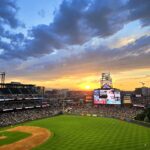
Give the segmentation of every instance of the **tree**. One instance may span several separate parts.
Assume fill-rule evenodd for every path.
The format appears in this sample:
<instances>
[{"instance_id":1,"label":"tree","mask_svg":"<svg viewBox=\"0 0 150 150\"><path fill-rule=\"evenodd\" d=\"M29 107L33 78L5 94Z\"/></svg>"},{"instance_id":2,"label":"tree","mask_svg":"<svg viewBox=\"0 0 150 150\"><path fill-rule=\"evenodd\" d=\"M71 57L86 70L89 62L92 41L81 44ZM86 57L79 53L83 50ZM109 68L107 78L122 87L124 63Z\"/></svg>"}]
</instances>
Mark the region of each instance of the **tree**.
<instances>
[{"instance_id":1,"label":"tree","mask_svg":"<svg viewBox=\"0 0 150 150\"><path fill-rule=\"evenodd\" d=\"M135 120L144 121L145 115L146 117L145 113L140 113L142 114L137 114L137 117L136 115Z\"/></svg>"},{"instance_id":2,"label":"tree","mask_svg":"<svg viewBox=\"0 0 150 150\"><path fill-rule=\"evenodd\" d=\"M144 122L150 122L150 120L147 115L144 119Z\"/></svg>"}]
</instances>

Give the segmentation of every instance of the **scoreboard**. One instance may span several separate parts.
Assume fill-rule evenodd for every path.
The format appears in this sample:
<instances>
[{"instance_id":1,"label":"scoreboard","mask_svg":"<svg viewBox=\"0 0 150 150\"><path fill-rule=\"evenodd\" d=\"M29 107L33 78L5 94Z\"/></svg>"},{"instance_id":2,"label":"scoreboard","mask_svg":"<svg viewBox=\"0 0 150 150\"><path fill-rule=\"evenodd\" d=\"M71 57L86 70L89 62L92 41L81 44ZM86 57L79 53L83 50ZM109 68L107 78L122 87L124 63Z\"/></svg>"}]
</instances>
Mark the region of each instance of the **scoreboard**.
<instances>
[{"instance_id":1,"label":"scoreboard","mask_svg":"<svg viewBox=\"0 0 150 150\"><path fill-rule=\"evenodd\" d=\"M121 104L121 96L120 91L113 88L109 89L98 89L94 90L94 95L93 93L94 97L94 104L119 104L117 105Z\"/></svg>"}]
</instances>

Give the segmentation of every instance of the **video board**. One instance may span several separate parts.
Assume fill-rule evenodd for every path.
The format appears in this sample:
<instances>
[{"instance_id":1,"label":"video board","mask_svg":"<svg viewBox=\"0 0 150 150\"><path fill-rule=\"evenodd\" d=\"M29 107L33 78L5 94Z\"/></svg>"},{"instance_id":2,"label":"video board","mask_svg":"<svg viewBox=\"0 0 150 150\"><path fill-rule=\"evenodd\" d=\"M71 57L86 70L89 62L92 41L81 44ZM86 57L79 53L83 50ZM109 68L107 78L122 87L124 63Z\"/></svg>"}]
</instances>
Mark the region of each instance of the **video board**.
<instances>
[{"instance_id":1,"label":"video board","mask_svg":"<svg viewBox=\"0 0 150 150\"><path fill-rule=\"evenodd\" d=\"M94 90L94 104L121 104L121 98L120 91L113 89L97 89L99 90Z\"/></svg>"}]
</instances>

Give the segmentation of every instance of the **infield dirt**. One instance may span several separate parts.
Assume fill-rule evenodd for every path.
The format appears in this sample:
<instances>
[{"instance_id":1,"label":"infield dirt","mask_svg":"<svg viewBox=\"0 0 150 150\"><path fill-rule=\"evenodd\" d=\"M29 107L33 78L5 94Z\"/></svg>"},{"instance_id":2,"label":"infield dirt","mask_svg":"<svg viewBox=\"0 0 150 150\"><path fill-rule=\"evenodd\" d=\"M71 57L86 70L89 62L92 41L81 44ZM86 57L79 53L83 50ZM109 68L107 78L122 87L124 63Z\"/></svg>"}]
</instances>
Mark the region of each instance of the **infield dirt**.
<instances>
[{"instance_id":1,"label":"infield dirt","mask_svg":"<svg viewBox=\"0 0 150 150\"><path fill-rule=\"evenodd\" d=\"M23 132L31 134L29 137L23 139L13 143L1 146L0 145L0 150L30 150L35 147L36 147L41 144L45 142L45 141L49 139L48 138L52 136L52 133L48 130L47 129L33 126L20 126L13 128L12 128L4 131L14 132L19 131L19 132ZM6 138L8 137L5 137L1 136L0 139Z\"/></svg>"}]
</instances>

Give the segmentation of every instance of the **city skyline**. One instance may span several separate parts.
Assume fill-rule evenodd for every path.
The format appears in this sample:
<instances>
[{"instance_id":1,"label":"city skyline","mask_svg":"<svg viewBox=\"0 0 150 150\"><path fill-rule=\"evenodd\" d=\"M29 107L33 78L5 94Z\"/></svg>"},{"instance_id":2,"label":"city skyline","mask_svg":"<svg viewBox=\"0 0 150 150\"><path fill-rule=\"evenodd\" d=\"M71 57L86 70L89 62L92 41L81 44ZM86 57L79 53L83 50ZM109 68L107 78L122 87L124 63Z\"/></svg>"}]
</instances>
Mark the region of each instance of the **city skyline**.
<instances>
[{"instance_id":1,"label":"city skyline","mask_svg":"<svg viewBox=\"0 0 150 150\"><path fill-rule=\"evenodd\" d=\"M113 80L113 87L125 90L134 90L134 88L142 86L140 82L146 82L145 86L150 87L150 8L149 10L150 0L143 0L139 1L133 0L68 0L45 0L41 2L40 0L33 0L29 1L23 0L1 0L0 23L0 72L6 72L6 82L15 81L26 83L30 83L43 86L47 88L67 88L77 90L81 90L98 88L100 84L99 80L102 72L110 72Z\"/></svg>"}]
</instances>

